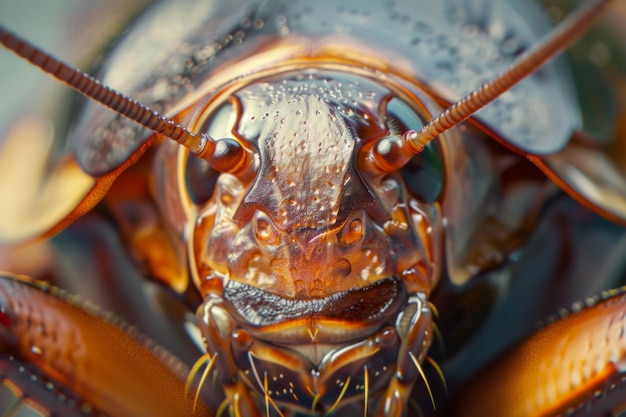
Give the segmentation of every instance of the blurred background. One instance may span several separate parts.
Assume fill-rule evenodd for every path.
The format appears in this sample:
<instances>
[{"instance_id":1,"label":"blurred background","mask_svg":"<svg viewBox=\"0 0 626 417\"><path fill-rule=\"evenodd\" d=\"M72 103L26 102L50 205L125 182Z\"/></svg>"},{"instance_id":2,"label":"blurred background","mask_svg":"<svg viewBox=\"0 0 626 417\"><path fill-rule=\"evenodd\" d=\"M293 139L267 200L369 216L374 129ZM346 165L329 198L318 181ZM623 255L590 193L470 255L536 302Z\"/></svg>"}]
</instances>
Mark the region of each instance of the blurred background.
<instances>
[{"instance_id":1,"label":"blurred background","mask_svg":"<svg viewBox=\"0 0 626 417\"><path fill-rule=\"evenodd\" d=\"M131 17L147 4L149 0L57 0L53 1L39 0L0 0L0 24L31 42L65 61L86 71L102 49L120 32ZM0 139L4 136L12 123L28 114L50 118L51 123L55 121L54 113L63 114L63 108L72 97L72 93L64 86L4 49L0 47Z\"/></svg>"},{"instance_id":2,"label":"blurred background","mask_svg":"<svg viewBox=\"0 0 626 417\"><path fill-rule=\"evenodd\" d=\"M0 24L66 61L87 71L98 55L122 30L131 18L148 4L151 0L0 0ZM599 25L586 38L569 52L574 62L578 91L584 111L586 128L594 135L605 136L614 128L615 119L623 114L626 100L626 2L615 3ZM0 142L14 122L27 115L46 118L52 125L56 124L57 137L65 128L59 122L73 100L73 94L66 88L0 47ZM582 0L540 0L554 21L559 21ZM441 0L446 1L490 2L495 0Z\"/></svg>"}]
</instances>

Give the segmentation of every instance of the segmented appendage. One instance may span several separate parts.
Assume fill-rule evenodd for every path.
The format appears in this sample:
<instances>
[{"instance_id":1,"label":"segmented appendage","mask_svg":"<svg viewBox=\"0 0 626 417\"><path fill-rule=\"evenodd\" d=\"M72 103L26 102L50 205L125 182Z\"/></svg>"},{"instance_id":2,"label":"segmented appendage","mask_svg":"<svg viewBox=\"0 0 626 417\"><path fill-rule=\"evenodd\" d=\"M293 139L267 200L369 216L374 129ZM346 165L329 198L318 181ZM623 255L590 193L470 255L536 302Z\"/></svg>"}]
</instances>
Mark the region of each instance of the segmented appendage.
<instances>
[{"instance_id":1,"label":"segmented appendage","mask_svg":"<svg viewBox=\"0 0 626 417\"><path fill-rule=\"evenodd\" d=\"M392 172L399 169L407 163L411 155L422 152L428 143L446 131L466 120L478 111L495 100L525 78L532 74L552 58L577 41L596 21L610 4L612 0L599 0L590 3L567 18L555 31L551 32L545 40L528 51L512 64L509 68L499 75L468 94L425 125L418 132L408 131L398 138L398 143L392 146L389 138L384 138L379 146L372 147L369 153L364 159L368 161L365 165L366 169L375 172Z\"/></svg>"},{"instance_id":2,"label":"segmented appendage","mask_svg":"<svg viewBox=\"0 0 626 417\"><path fill-rule=\"evenodd\" d=\"M213 196L200 210L193 236L193 260L205 301L198 315L209 355L198 363L198 371L210 361L212 373L224 387L225 402L213 405L220 410L230 409L245 415L278 415L284 410L324 414L332 411L373 415L385 408L403 410L416 380L425 378L421 367L433 336L431 312L427 297L434 283L440 227L437 223L437 209L411 198L400 175L375 178L367 182L355 171L359 148L390 133L377 114L393 94L387 87L348 73L323 71L285 73L240 88L222 105L234 112L230 125L223 128L250 142L258 151L261 166L256 177L247 182L231 175L220 175ZM347 106L345 98L365 89L373 93Z\"/></svg>"},{"instance_id":3,"label":"segmented appendage","mask_svg":"<svg viewBox=\"0 0 626 417\"><path fill-rule=\"evenodd\" d=\"M237 172L249 176L254 168L252 155L235 140L230 138L222 139L217 141L207 134L197 134L192 132L148 107L101 83L92 77L37 48L0 26L0 43L13 52L87 97L96 101L117 113L155 132L170 138L188 149L194 154L205 160L216 169L222 172Z\"/></svg>"}]
</instances>

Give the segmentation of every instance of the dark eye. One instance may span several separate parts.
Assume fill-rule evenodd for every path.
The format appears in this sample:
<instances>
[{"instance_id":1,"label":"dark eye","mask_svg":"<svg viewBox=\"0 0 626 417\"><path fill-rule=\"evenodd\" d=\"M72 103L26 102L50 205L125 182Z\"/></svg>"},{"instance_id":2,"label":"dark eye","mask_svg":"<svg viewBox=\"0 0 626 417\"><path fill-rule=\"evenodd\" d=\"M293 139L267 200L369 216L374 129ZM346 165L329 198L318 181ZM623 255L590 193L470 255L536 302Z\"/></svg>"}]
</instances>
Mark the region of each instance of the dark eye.
<instances>
[{"instance_id":1,"label":"dark eye","mask_svg":"<svg viewBox=\"0 0 626 417\"><path fill-rule=\"evenodd\" d=\"M411 195L423 202L428 203L434 202L439 196L443 187L444 175L442 162L435 145L431 142L422 152L411 159L400 171L402 176ZM409 129L418 130L424 125L423 121L414 110L405 103L399 99L395 98L387 104L387 113L386 122L391 135L400 135Z\"/></svg>"},{"instance_id":2,"label":"dark eye","mask_svg":"<svg viewBox=\"0 0 626 417\"><path fill-rule=\"evenodd\" d=\"M431 142L422 153L414 157L401 169L401 173L411 194L422 202L429 203L436 201L443 189L444 173L441 159Z\"/></svg>"},{"instance_id":3,"label":"dark eye","mask_svg":"<svg viewBox=\"0 0 626 417\"><path fill-rule=\"evenodd\" d=\"M195 157L190 156L187 162L186 171L186 184L191 201L197 205L200 205L209 200L212 196L215 190L215 186L220 173L216 170L210 167L205 161ZM230 102L226 102L219 107L208 116L204 123L204 131L214 138L232 137L231 130L234 122L235 114L234 106Z\"/></svg>"},{"instance_id":4,"label":"dark eye","mask_svg":"<svg viewBox=\"0 0 626 417\"><path fill-rule=\"evenodd\" d=\"M209 166L207 162L199 158L191 157L187 160L186 175L186 184L189 196L192 202L196 205L201 205L210 199L214 192L216 183L220 173Z\"/></svg>"}]
</instances>

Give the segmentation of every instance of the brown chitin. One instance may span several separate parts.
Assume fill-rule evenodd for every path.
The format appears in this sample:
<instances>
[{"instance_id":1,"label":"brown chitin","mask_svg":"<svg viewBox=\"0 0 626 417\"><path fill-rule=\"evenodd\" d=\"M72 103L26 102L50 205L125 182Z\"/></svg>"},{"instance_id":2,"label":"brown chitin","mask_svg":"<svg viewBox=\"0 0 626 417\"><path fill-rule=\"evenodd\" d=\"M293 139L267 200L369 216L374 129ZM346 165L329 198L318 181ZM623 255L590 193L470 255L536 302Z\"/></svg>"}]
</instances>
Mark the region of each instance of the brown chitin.
<instances>
[{"instance_id":1,"label":"brown chitin","mask_svg":"<svg viewBox=\"0 0 626 417\"><path fill-rule=\"evenodd\" d=\"M27 42L0 25L0 44L82 94L132 121L172 140L189 150L196 156L205 160L216 169L246 178L254 174L253 153L231 138L215 139L206 134L198 134L191 132L173 120L163 116L156 111L101 83L89 75L71 66ZM40 217L38 212L48 212L48 207L44 207L46 197L64 195L61 199L53 197L56 207L55 214L47 217L56 217L56 213L65 213L53 227L40 235L39 238L51 236L62 230L95 207L107 193L117 177L130 166L147 150L148 146L143 146L121 166L105 175L94 178L86 175L73 157L66 157L40 184L41 192L45 197L35 199L36 204L31 203L28 209L37 214L32 217ZM28 229L36 230L38 226L28 226L14 231L10 221L3 231L3 238L8 241L34 237ZM83 196L75 203L76 196Z\"/></svg>"},{"instance_id":2,"label":"brown chitin","mask_svg":"<svg viewBox=\"0 0 626 417\"><path fill-rule=\"evenodd\" d=\"M226 172L233 172L242 166L248 169L249 156L239 144L231 139L225 139L218 141L206 134L196 134L146 106L105 85L100 84L97 80L75 68L55 58L11 33L0 26L0 41L5 47L79 92L131 120L151 130L175 141L188 149L197 156L206 160L213 166Z\"/></svg>"},{"instance_id":3,"label":"brown chitin","mask_svg":"<svg viewBox=\"0 0 626 417\"><path fill-rule=\"evenodd\" d=\"M406 164L412 155L421 152L428 143L444 132L456 126L508 91L515 85L532 74L551 59L576 41L591 27L607 8L613 0L598 0L587 4L571 15L551 33L548 37L518 58L508 69L471 92L448 108L435 118L422 127L419 132L411 130L396 138L385 138L382 143L371 149L368 155L364 157L370 170L377 172L391 172Z\"/></svg>"},{"instance_id":4,"label":"brown chitin","mask_svg":"<svg viewBox=\"0 0 626 417\"><path fill-rule=\"evenodd\" d=\"M403 183L392 173L404 164L378 166L359 174L355 154L361 144L387 135L379 107L364 110L337 87L328 96L319 80L292 79L287 92L271 96L266 86L277 87L281 84L271 80L257 95L271 97L265 112L248 108L249 96L237 95L242 109L232 133L241 140L257 144L261 173L251 181L253 163L230 164L227 172L246 170L246 175L222 175L215 198L202 211L194 235L193 264L198 266L205 303L199 313L209 353L220 360L216 368L231 406L244 414L260 414L262 409L287 407L298 410L325 412L358 404L364 414L375 408L387 415L401 415L431 340L430 310L426 299L436 281L439 259L435 249L441 229L437 221L437 207L426 206L407 196ZM292 137L307 131L305 124L290 118L282 128L280 115L286 111L322 127L300 143ZM270 122L250 136L246 117L251 114ZM157 131L170 131L171 124L155 116ZM367 120L365 129L348 115L350 110ZM315 151L335 148L339 152L329 155ZM239 159L226 149L226 159ZM194 145L195 152L204 157L203 150ZM212 161L214 149L209 149L208 159ZM401 135L407 141L413 134ZM99 90L106 97L111 91Z\"/></svg>"},{"instance_id":5,"label":"brown chitin","mask_svg":"<svg viewBox=\"0 0 626 417\"><path fill-rule=\"evenodd\" d=\"M464 417L494 415L521 416L551 416L572 413L578 415L614 415L623 405L624 370L626 366L626 343L625 330L626 295L623 289L606 294L609 298L587 309L574 313L546 327L500 357L495 364L477 376L454 402L455 415ZM489 395L490 401L483 401L484 395ZM579 303L576 309L580 309L583 305Z\"/></svg>"},{"instance_id":6,"label":"brown chitin","mask_svg":"<svg viewBox=\"0 0 626 417\"><path fill-rule=\"evenodd\" d=\"M391 91L367 79L330 71L312 71L280 75L249 86L235 93L237 115L231 127L233 135L256 145L260 159L259 173L252 183L241 183L237 178L223 173L218 180L215 195L202 209L194 234L194 255L206 301L199 314L209 354L222 358L216 365L227 391L233 380L249 381L262 398L279 408L325 413L340 406L363 413L366 401L371 409L403 410L432 337L430 311L426 298L436 282L439 232L436 206L425 205L409 196L401 177L392 174L369 184L357 171L356 156L360 147L389 133L385 114L379 112L392 97ZM236 388L238 395L248 398L249 392ZM360 91L370 91L366 98Z\"/></svg>"},{"instance_id":7,"label":"brown chitin","mask_svg":"<svg viewBox=\"0 0 626 417\"><path fill-rule=\"evenodd\" d=\"M128 332L130 328L123 329L106 320L104 315L86 309L69 301L59 290L52 288L47 284L37 284L10 277L3 277L0 281L0 344L3 352L11 352L18 359L35 365L54 381L70 389L82 398L84 402L109 415L144 417L145 415L169 417L184 414L188 402L184 395L184 381L185 367L162 351L157 355L141 341L137 332L133 338ZM212 416L211 412L200 404L193 415ZM102 390L103 385L109 389Z\"/></svg>"}]
</instances>

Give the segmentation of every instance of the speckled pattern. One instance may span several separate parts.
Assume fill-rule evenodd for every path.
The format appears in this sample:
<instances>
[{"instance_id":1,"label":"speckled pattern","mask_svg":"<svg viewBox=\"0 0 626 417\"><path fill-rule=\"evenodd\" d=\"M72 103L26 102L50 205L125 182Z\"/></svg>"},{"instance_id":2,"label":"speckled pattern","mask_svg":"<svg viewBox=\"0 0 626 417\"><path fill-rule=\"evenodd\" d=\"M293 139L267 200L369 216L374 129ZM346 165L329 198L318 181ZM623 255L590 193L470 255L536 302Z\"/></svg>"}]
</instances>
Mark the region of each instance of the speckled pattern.
<instances>
[{"instance_id":1,"label":"speckled pattern","mask_svg":"<svg viewBox=\"0 0 626 417\"><path fill-rule=\"evenodd\" d=\"M522 6L502 1L482 1L469 3L452 0L434 2L425 0L353 2L349 0L308 2L290 1L202 3L189 0L187 6L178 2L151 10L122 41L105 67L103 80L138 100L171 116L203 97L209 97L222 84L270 67L280 67L287 59L316 58L309 65L318 65L333 56L352 59L375 72L397 73L424 84L431 92L447 101L454 101L506 68L518 54L537 41L549 26L535 5L525 2ZM533 153L547 153L560 149L568 140L572 129L580 124L578 111L569 91L567 72L551 64L503 96L476 116L515 146ZM89 104L72 138L80 164L91 174L102 174L118 166L148 138L150 133L93 104Z\"/></svg>"},{"instance_id":2,"label":"speckled pattern","mask_svg":"<svg viewBox=\"0 0 626 417\"><path fill-rule=\"evenodd\" d=\"M275 83L267 82L256 84L237 94L247 115L245 119L240 121L239 133L249 141L257 143L260 149L262 166L252 189L246 197L243 210L248 211L260 206L283 229L309 228L323 230L343 223L352 212L354 200L365 206L373 206L374 200L357 172L355 164L359 133L370 131L381 135L384 130L376 125L373 115L390 92L364 79L340 79L304 74L288 77L283 82Z\"/></svg>"}]
</instances>

